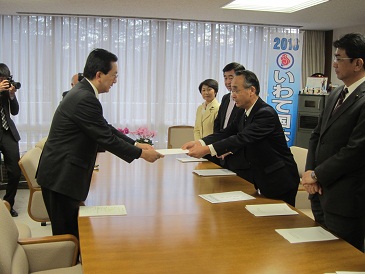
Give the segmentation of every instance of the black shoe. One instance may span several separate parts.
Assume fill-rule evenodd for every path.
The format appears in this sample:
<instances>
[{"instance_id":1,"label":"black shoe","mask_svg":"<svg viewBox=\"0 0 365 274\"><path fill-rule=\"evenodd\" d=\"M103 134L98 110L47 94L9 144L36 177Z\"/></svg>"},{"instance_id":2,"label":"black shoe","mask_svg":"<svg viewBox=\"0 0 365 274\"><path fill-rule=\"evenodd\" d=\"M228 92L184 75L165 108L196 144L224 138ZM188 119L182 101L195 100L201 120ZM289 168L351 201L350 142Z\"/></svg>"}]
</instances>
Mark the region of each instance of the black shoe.
<instances>
[{"instance_id":1,"label":"black shoe","mask_svg":"<svg viewBox=\"0 0 365 274\"><path fill-rule=\"evenodd\" d=\"M18 213L12 208L11 207L10 213L12 217L17 217L18 215Z\"/></svg>"}]
</instances>

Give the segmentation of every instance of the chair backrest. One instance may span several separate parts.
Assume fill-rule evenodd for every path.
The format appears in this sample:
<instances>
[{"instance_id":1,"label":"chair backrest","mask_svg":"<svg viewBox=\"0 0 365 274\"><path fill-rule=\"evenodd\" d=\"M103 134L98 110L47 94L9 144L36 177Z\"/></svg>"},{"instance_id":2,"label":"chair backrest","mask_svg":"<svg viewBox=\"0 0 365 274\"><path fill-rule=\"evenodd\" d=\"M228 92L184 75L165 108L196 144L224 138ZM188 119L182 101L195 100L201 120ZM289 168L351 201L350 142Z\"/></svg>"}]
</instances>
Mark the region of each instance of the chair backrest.
<instances>
[{"instance_id":1,"label":"chair backrest","mask_svg":"<svg viewBox=\"0 0 365 274\"><path fill-rule=\"evenodd\" d=\"M43 149L43 148L48 137L49 136L47 136L43 138L35 145L35 147L39 147L42 151Z\"/></svg>"},{"instance_id":2,"label":"chair backrest","mask_svg":"<svg viewBox=\"0 0 365 274\"><path fill-rule=\"evenodd\" d=\"M29 268L27 258L25 253L22 247L17 243L19 235L19 233L15 223L3 201L1 199L0 204L0 245L1 249L0 254L0 273L10 273L29 274Z\"/></svg>"},{"instance_id":3,"label":"chair backrest","mask_svg":"<svg viewBox=\"0 0 365 274\"><path fill-rule=\"evenodd\" d=\"M19 165L27 182L30 189L38 187L39 188L40 187L37 182L35 177L38 166L39 161L42 151L42 149L38 147L34 147L26 152L21 158L19 161Z\"/></svg>"},{"instance_id":4,"label":"chair backrest","mask_svg":"<svg viewBox=\"0 0 365 274\"><path fill-rule=\"evenodd\" d=\"M44 203L42 194L40 186L39 186L35 177L38 166L39 161L42 151L42 149L38 147L34 147L26 152L19 161L19 165L26 180L30 191L30 195L28 203L28 213L31 218L36 221L41 222L45 222L49 221L49 217Z\"/></svg>"},{"instance_id":5,"label":"chair backrest","mask_svg":"<svg viewBox=\"0 0 365 274\"><path fill-rule=\"evenodd\" d=\"M294 159L297 165L298 169L299 176L302 177L302 175L305 171L305 167L307 155L308 150L305 148L303 148L295 146L291 146L290 149L294 157Z\"/></svg>"},{"instance_id":6,"label":"chair backrest","mask_svg":"<svg viewBox=\"0 0 365 274\"><path fill-rule=\"evenodd\" d=\"M168 128L168 144L167 148L181 148L181 146L187 142L194 140L194 128L193 126L179 125L177 126L172 126Z\"/></svg>"}]
</instances>

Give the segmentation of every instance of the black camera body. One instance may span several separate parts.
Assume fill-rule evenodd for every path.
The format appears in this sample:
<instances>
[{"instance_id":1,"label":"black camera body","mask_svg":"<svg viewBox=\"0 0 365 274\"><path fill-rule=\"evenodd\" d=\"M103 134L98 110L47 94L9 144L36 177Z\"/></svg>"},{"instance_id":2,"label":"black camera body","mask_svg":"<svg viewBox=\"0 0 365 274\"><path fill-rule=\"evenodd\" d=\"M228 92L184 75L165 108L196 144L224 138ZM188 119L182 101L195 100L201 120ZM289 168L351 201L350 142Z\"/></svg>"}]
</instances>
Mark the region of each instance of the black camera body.
<instances>
[{"instance_id":1,"label":"black camera body","mask_svg":"<svg viewBox=\"0 0 365 274\"><path fill-rule=\"evenodd\" d=\"M7 79L9 83L9 87L8 88L12 87L10 86L13 85L16 89L20 89L21 87L21 83L19 82L15 82L13 79L12 75L7 78Z\"/></svg>"},{"instance_id":2,"label":"black camera body","mask_svg":"<svg viewBox=\"0 0 365 274\"><path fill-rule=\"evenodd\" d=\"M78 73L78 81L80 82L84 77L83 73Z\"/></svg>"}]
</instances>

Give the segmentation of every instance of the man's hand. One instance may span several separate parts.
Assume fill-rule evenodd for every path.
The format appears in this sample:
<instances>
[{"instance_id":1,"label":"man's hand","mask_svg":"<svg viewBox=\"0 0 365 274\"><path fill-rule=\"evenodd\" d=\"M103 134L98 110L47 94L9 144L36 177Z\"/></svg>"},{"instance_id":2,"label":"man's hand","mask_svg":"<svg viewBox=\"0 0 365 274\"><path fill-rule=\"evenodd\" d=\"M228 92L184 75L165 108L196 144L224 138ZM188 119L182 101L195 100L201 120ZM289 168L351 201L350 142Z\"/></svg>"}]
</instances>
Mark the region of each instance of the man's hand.
<instances>
[{"instance_id":1,"label":"man's hand","mask_svg":"<svg viewBox=\"0 0 365 274\"><path fill-rule=\"evenodd\" d=\"M311 194L319 193L320 195L322 194L322 190L319 184L317 183L313 183L315 184L307 184L303 185L303 186L308 193Z\"/></svg>"},{"instance_id":2,"label":"man's hand","mask_svg":"<svg viewBox=\"0 0 365 274\"><path fill-rule=\"evenodd\" d=\"M189 149L189 151L188 155L192 157L199 158L200 158L208 154L210 154L210 150L208 146L196 145Z\"/></svg>"},{"instance_id":3,"label":"man's hand","mask_svg":"<svg viewBox=\"0 0 365 274\"><path fill-rule=\"evenodd\" d=\"M139 143L137 142L136 146L142 149L143 150L154 150L154 149L151 145L142 143Z\"/></svg>"},{"instance_id":4,"label":"man's hand","mask_svg":"<svg viewBox=\"0 0 365 274\"><path fill-rule=\"evenodd\" d=\"M184 150L188 149L188 150L193 147L196 146L202 146L200 142L198 141L192 141L185 143L181 148Z\"/></svg>"},{"instance_id":5,"label":"man's hand","mask_svg":"<svg viewBox=\"0 0 365 274\"><path fill-rule=\"evenodd\" d=\"M322 190L320 186L317 181L312 178L311 174L313 170L308 170L302 174L302 184L303 186L309 194L314 194L318 192L320 194L322 194Z\"/></svg>"},{"instance_id":6,"label":"man's hand","mask_svg":"<svg viewBox=\"0 0 365 274\"><path fill-rule=\"evenodd\" d=\"M153 149L142 149L142 153L140 157L141 158L147 161L152 163L159 159L164 157L165 156L159 153Z\"/></svg>"},{"instance_id":7,"label":"man's hand","mask_svg":"<svg viewBox=\"0 0 365 274\"><path fill-rule=\"evenodd\" d=\"M7 90L9 89L9 84L8 80L4 80L0 82L0 91Z\"/></svg>"},{"instance_id":8,"label":"man's hand","mask_svg":"<svg viewBox=\"0 0 365 274\"><path fill-rule=\"evenodd\" d=\"M14 98L15 97L15 93L17 90L12 84L9 89L8 87L10 98Z\"/></svg>"}]
</instances>

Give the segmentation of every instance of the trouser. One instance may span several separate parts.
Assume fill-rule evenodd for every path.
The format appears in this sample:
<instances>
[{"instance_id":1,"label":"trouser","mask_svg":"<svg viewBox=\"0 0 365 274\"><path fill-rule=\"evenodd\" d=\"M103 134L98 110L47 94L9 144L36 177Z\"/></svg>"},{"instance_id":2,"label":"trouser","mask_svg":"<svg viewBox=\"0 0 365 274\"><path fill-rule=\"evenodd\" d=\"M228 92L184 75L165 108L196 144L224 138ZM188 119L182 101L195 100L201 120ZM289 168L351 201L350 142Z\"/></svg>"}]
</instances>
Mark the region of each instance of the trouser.
<instances>
[{"instance_id":1,"label":"trouser","mask_svg":"<svg viewBox=\"0 0 365 274\"><path fill-rule=\"evenodd\" d=\"M48 189L41 186L43 197L49 217L51 222L52 230L53 235L71 234L79 239L78 226L78 213L79 209L80 201L74 199L67 196Z\"/></svg>"},{"instance_id":2,"label":"trouser","mask_svg":"<svg viewBox=\"0 0 365 274\"><path fill-rule=\"evenodd\" d=\"M20 158L18 141L15 140L10 130L4 130L0 125L0 150L4 157L4 163L6 167L8 178L8 183L6 187L6 193L3 199L10 203L11 208L14 206L15 198L17 191L21 175L21 171L18 163Z\"/></svg>"},{"instance_id":3,"label":"trouser","mask_svg":"<svg viewBox=\"0 0 365 274\"><path fill-rule=\"evenodd\" d=\"M365 216L355 217L347 217L331 213L324 210L321 205L318 192L315 194L309 196L311 203L312 212L316 221L322 226L327 229L334 234L339 237L346 241L364 253L365 222Z\"/></svg>"}]
</instances>

